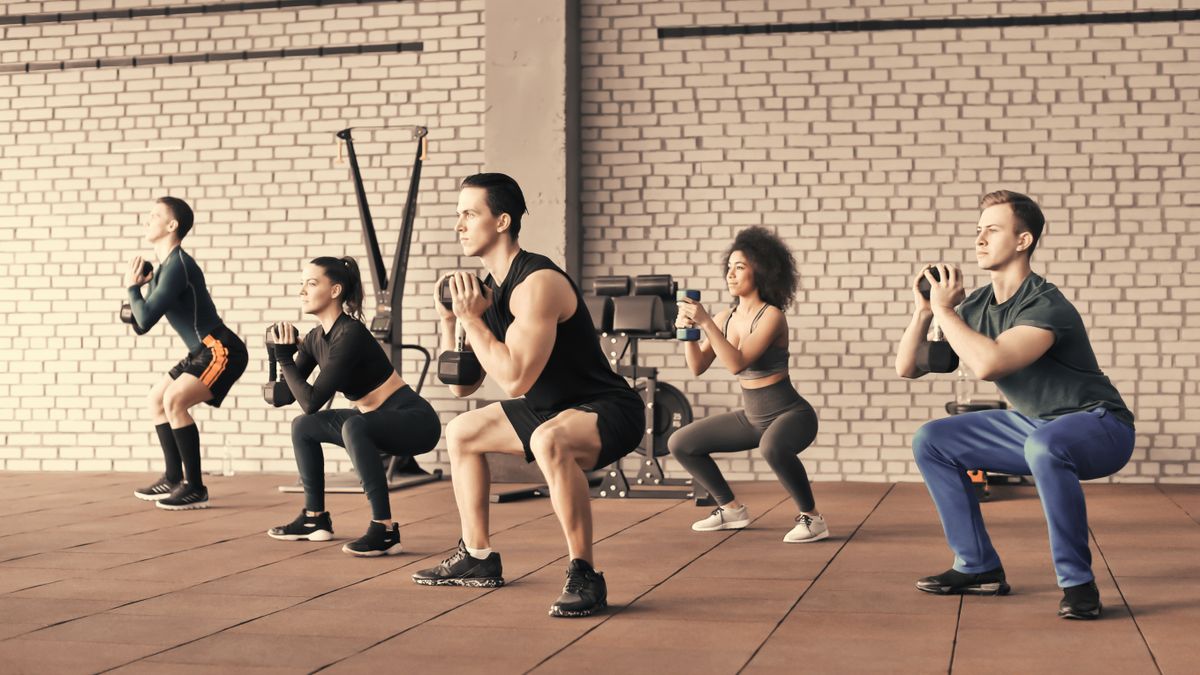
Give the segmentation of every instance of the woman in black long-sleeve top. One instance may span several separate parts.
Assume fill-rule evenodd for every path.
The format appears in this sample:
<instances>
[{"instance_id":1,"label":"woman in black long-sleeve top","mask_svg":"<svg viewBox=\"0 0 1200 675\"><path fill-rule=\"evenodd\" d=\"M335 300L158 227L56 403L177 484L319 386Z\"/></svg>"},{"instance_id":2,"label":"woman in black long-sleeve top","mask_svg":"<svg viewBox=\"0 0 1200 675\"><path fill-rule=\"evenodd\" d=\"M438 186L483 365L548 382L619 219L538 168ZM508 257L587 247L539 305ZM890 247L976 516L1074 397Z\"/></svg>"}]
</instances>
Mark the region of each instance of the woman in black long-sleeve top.
<instances>
[{"instance_id":1,"label":"woman in black long-sleeve top","mask_svg":"<svg viewBox=\"0 0 1200 675\"><path fill-rule=\"evenodd\" d=\"M332 520L324 508L324 460L321 443L330 443L346 448L360 477L374 517L363 537L342 547L344 552L358 556L394 555L401 552L398 524L391 520L388 485L380 453L409 456L425 453L434 448L440 437L441 423L431 405L406 385L361 319L363 292L359 269L353 258L318 257L306 267L300 296L304 312L315 316L320 323L298 343L296 329L287 322L275 324L275 356L289 389L305 413L291 423L295 455L306 497L305 508L295 521L267 532L273 539L327 541L332 537ZM355 404L354 408L321 410L338 391ZM318 365L321 371L312 386L306 380Z\"/></svg>"}]
</instances>

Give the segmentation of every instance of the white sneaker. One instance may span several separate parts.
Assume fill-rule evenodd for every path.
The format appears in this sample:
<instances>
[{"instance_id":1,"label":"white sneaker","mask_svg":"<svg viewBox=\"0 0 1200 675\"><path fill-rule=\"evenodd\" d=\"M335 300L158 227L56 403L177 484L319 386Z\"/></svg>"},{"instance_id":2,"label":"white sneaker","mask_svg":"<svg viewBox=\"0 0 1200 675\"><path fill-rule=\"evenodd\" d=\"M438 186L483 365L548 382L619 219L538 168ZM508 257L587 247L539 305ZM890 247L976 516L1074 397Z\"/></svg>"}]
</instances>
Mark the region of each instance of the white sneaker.
<instances>
[{"instance_id":1,"label":"white sneaker","mask_svg":"<svg viewBox=\"0 0 1200 675\"><path fill-rule=\"evenodd\" d=\"M727 509L719 507L713 510L709 517L692 524L693 531L713 531L745 528L750 522L748 508L744 505L736 509Z\"/></svg>"},{"instance_id":2,"label":"white sneaker","mask_svg":"<svg viewBox=\"0 0 1200 675\"><path fill-rule=\"evenodd\" d=\"M822 540L829 537L829 532L827 524L823 516L812 517L805 514L802 514L796 518L796 524L785 536L783 540L786 543L807 543Z\"/></svg>"}]
</instances>

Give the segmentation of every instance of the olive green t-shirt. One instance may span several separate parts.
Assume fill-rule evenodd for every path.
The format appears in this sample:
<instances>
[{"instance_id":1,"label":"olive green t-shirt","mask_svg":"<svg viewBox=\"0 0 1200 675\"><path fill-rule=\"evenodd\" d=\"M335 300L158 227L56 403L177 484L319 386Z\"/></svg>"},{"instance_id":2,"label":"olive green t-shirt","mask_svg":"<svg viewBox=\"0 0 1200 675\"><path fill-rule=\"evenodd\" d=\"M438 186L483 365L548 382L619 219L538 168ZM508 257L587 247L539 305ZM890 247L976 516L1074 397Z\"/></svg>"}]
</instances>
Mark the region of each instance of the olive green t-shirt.
<instances>
[{"instance_id":1,"label":"olive green t-shirt","mask_svg":"<svg viewBox=\"0 0 1200 675\"><path fill-rule=\"evenodd\" d=\"M1035 362L996 381L997 386L1019 412L1031 417L1052 419L1071 413L1103 407L1132 427L1134 417L1109 379L1100 369L1080 315L1057 287L1031 272L1013 296L1001 304L996 304L993 287L989 284L971 293L955 311L974 330L993 339L1014 326L1027 325L1051 331L1055 339L1049 350Z\"/></svg>"}]
</instances>

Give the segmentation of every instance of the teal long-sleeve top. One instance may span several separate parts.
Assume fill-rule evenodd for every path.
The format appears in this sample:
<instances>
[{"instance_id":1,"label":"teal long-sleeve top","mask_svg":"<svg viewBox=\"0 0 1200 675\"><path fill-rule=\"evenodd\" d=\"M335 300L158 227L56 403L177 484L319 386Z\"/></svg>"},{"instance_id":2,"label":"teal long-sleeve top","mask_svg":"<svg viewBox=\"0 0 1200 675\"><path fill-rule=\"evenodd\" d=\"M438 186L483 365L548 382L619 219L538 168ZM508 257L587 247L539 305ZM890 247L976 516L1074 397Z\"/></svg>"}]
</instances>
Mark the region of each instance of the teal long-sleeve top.
<instances>
[{"instance_id":1,"label":"teal long-sleeve top","mask_svg":"<svg viewBox=\"0 0 1200 675\"><path fill-rule=\"evenodd\" d=\"M141 289L135 286L128 288L129 302L137 325L143 332L149 330L164 316L185 343L190 353L196 351L202 343L203 338L213 333L222 323L206 286L203 273L193 258L180 247L175 247L154 272L151 280L147 285L147 295L143 298Z\"/></svg>"}]
</instances>

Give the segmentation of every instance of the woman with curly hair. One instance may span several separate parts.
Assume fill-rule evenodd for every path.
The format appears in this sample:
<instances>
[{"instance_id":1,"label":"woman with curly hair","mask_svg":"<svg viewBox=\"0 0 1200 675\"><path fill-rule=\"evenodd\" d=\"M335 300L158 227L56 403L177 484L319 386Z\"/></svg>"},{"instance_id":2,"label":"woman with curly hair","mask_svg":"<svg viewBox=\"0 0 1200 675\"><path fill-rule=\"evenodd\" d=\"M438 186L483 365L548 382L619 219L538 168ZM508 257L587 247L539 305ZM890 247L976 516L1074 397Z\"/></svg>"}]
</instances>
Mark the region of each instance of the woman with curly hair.
<instances>
[{"instance_id":1,"label":"woman with curly hair","mask_svg":"<svg viewBox=\"0 0 1200 675\"><path fill-rule=\"evenodd\" d=\"M816 507L809 480L798 455L814 441L819 423L811 405L793 389L788 373L789 337L785 309L792 304L797 288L796 262L785 244L773 232L758 226L740 231L725 255L727 284L735 302L713 318L698 301L680 300L677 327L699 327L703 332L702 340L685 343L686 363L696 376L703 374L716 359L740 380L744 409L708 417L676 431L668 440L670 452L714 498L719 506L706 518L693 524L693 531L712 531L744 528L751 522L747 507L738 501L710 454L742 451L757 447L797 505L801 514L783 540L788 543L813 542L829 537L828 526Z\"/></svg>"}]
</instances>

